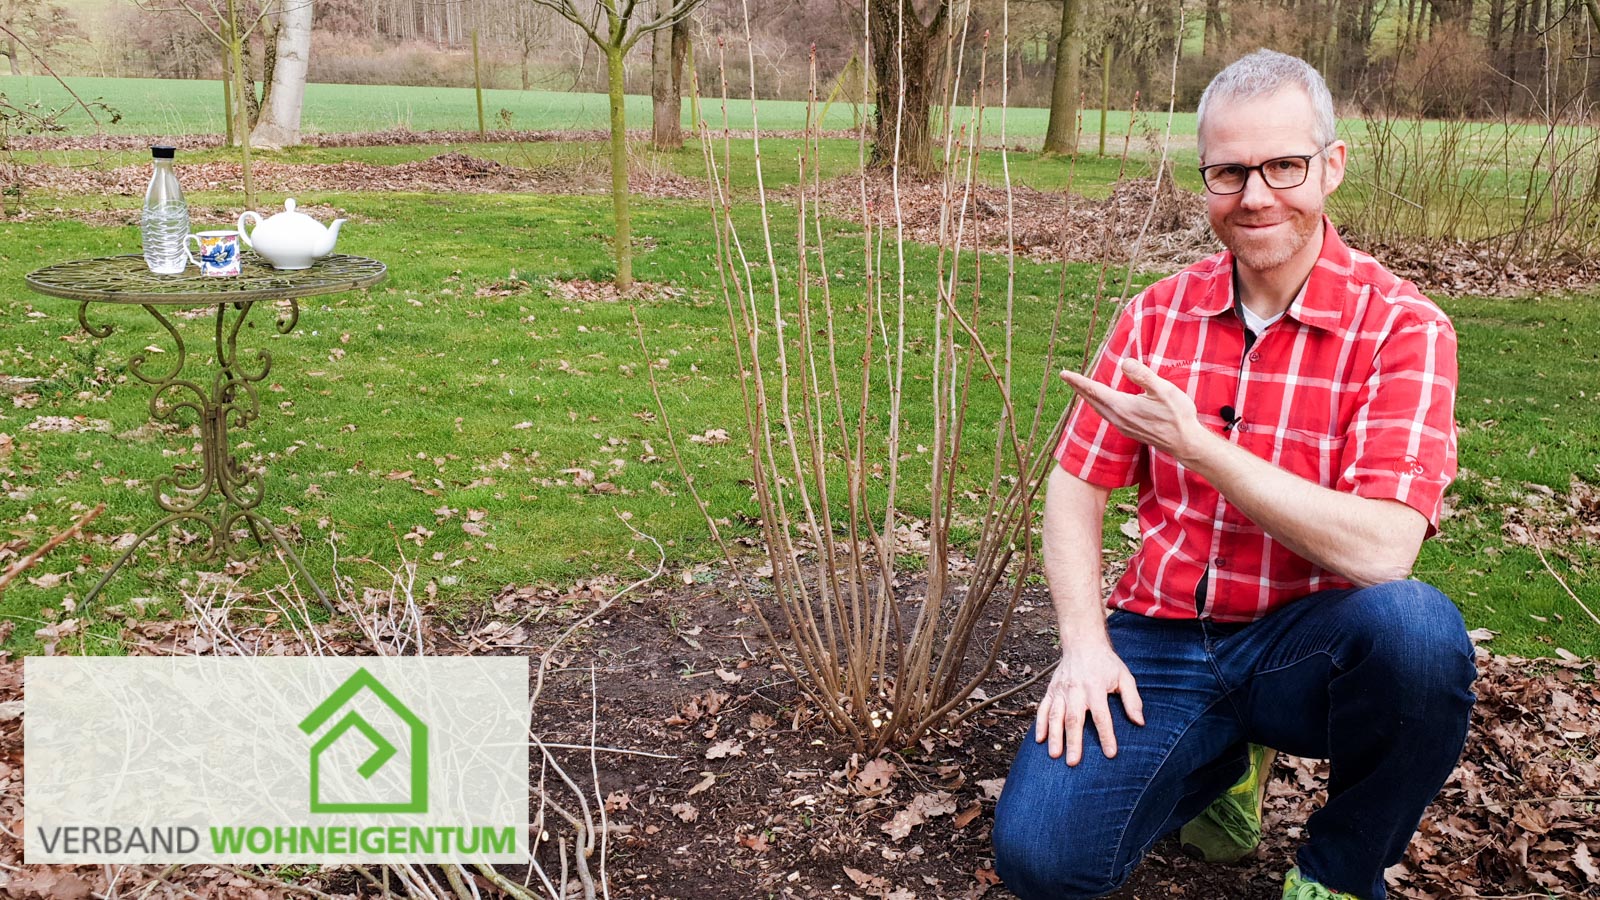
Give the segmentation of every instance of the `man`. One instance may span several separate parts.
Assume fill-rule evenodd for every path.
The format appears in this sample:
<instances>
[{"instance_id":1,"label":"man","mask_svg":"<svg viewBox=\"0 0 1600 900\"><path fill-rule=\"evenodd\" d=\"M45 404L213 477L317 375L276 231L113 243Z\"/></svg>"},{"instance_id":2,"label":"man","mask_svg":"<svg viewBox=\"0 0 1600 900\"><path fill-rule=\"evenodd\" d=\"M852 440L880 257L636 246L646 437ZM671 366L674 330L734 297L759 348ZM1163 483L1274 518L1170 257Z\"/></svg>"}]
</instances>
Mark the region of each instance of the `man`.
<instances>
[{"instance_id":1,"label":"man","mask_svg":"<svg viewBox=\"0 0 1600 900\"><path fill-rule=\"evenodd\" d=\"M1385 897L1384 869L1395 863L1462 751L1472 702L1473 651L1458 610L1440 591L1408 578L1422 540L1436 531L1443 492L1455 474L1455 335L1447 317L1414 288L1343 243L1321 211L1345 174L1347 146L1336 138L1331 100L1320 74L1300 59L1264 50L1238 60L1213 79L1199 105L1198 146L1211 226L1227 250L1154 285L1132 300L1117 322L1089 377L1062 373L1081 398L1060 443L1044 506L1044 567L1059 621L1063 655L1005 785L994 827L997 871L1024 900L1099 897L1117 889L1156 840L1176 829L1209 860L1239 859L1257 844L1268 748L1332 763L1328 800L1313 816L1284 890L1285 898ZM1137 483L1141 545L1104 609L1100 598L1102 521L1110 489Z\"/></svg>"}]
</instances>

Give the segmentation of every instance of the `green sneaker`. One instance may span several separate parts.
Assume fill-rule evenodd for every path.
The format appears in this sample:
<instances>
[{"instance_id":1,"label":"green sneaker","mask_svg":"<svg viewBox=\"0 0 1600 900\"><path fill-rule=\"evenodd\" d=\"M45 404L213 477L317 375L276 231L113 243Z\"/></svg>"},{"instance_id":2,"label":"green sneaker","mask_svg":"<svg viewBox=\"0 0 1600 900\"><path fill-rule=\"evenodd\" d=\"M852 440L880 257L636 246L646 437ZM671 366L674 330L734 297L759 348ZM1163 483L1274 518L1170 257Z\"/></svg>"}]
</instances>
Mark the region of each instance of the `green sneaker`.
<instances>
[{"instance_id":1,"label":"green sneaker","mask_svg":"<svg viewBox=\"0 0 1600 900\"><path fill-rule=\"evenodd\" d=\"M1248 747L1248 770L1238 782L1180 830L1180 844L1195 849L1207 862L1236 862L1251 853L1261 842L1262 810L1267 779L1276 751L1264 746L1252 744Z\"/></svg>"},{"instance_id":2,"label":"green sneaker","mask_svg":"<svg viewBox=\"0 0 1600 900\"><path fill-rule=\"evenodd\" d=\"M1298 868L1293 868L1285 877L1283 900L1355 900L1360 900L1355 895L1331 890L1317 882L1302 877Z\"/></svg>"}]
</instances>

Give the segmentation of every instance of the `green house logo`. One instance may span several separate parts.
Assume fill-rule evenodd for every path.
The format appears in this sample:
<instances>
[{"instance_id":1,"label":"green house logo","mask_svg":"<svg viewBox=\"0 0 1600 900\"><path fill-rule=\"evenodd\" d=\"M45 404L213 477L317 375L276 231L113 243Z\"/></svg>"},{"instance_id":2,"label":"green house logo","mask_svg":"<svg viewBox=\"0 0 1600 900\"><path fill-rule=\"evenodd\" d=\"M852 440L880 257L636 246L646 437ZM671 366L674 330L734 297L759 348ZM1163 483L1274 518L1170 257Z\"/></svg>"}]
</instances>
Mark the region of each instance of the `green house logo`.
<instances>
[{"instance_id":1,"label":"green house logo","mask_svg":"<svg viewBox=\"0 0 1600 900\"><path fill-rule=\"evenodd\" d=\"M298 724L299 728L309 736L330 720L363 689L368 690L408 726L411 769L409 779L402 779L409 787L409 797L402 801L345 803L330 801L322 796L321 764L323 755L353 728L374 745L373 753L355 770L368 781L396 756L397 748L354 709L348 710L340 720L312 745L310 752L310 808L312 813L426 813L428 808L428 730L426 725L388 689L364 668L360 668Z\"/></svg>"}]
</instances>

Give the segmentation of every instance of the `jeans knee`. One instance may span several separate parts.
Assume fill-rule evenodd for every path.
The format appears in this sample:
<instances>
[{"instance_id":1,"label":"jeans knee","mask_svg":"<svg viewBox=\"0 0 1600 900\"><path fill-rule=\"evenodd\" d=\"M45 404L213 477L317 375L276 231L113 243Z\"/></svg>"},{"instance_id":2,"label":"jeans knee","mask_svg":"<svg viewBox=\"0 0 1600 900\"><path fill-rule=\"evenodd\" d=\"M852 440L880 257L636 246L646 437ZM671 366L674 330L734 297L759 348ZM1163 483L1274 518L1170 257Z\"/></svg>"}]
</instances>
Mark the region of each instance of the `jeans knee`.
<instances>
[{"instance_id":1,"label":"jeans knee","mask_svg":"<svg viewBox=\"0 0 1600 900\"><path fill-rule=\"evenodd\" d=\"M1424 702L1464 695L1470 698L1470 687L1476 676L1474 650L1461 615L1452 600L1436 588L1418 580L1385 582L1356 591L1350 597L1351 609L1347 624L1367 659L1395 679L1399 693Z\"/></svg>"},{"instance_id":2,"label":"jeans knee","mask_svg":"<svg viewBox=\"0 0 1600 900\"><path fill-rule=\"evenodd\" d=\"M1007 888L1021 900L1089 900L1114 893L1126 878L1115 878L1114 873L1075 844L1071 835L1049 833L1049 829L1041 827L1037 818L1010 807L1003 800L996 812L992 836L996 871Z\"/></svg>"}]
</instances>

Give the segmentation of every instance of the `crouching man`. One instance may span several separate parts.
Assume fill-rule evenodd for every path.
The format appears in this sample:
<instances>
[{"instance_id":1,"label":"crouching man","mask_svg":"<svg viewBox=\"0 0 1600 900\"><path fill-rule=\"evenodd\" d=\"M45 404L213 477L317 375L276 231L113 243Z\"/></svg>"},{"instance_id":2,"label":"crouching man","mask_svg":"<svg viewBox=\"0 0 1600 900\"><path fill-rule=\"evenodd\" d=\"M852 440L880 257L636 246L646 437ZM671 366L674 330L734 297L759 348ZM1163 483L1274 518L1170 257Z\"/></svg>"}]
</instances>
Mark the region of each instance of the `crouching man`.
<instances>
[{"instance_id":1,"label":"crouching man","mask_svg":"<svg viewBox=\"0 0 1600 900\"><path fill-rule=\"evenodd\" d=\"M1146 289L1125 308L1089 377L1063 373L1081 398L1060 443L1044 509L1044 568L1058 616L1062 657L1007 779L993 828L997 871L1023 900L1100 897L1120 887L1155 841L1173 830L1208 860L1240 859L1259 843L1262 789L1273 751L1331 760L1329 792L1285 881L1284 898L1385 898L1384 869L1395 863L1462 752L1472 703L1473 649L1454 603L1433 587L1408 578L1422 541L1436 531L1443 492L1455 474L1456 335L1448 318L1413 286L1343 243L1322 210L1345 174L1347 146L1336 137L1331 98L1317 70L1295 57L1261 50L1230 65L1209 84L1199 106L1198 148L1211 226L1226 250ZM1109 618L1101 603L1102 520L1110 490L1137 483L1141 546L1109 598Z\"/></svg>"}]
</instances>

